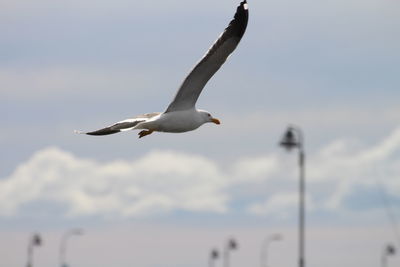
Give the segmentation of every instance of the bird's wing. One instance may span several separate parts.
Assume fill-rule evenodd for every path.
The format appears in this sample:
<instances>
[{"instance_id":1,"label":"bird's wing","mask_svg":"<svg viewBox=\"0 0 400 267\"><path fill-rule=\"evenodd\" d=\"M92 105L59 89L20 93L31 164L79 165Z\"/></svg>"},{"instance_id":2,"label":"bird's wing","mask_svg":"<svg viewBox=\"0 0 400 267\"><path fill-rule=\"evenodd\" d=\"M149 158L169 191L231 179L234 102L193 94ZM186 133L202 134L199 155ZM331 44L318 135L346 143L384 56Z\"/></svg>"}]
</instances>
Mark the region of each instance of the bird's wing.
<instances>
[{"instance_id":1,"label":"bird's wing","mask_svg":"<svg viewBox=\"0 0 400 267\"><path fill-rule=\"evenodd\" d=\"M161 113L155 112L157 113L153 113L145 114L129 119L124 120L116 123L108 127L103 128L95 131L90 132L86 132L76 131L78 133L90 135L107 135L117 133L122 131L126 131L134 129L135 126L140 123L148 120L160 114Z\"/></svg>"},{"instance_id":2,"label":"bird's wing","mask_svg":"<svg viewBox=\"0 0 400 267\"><path fill-rule=\"evenodd\" d=\"M168 107L166 112L188 109L194 107L197 100L202 90L208 81L218 70L237 46L245 32L248 20L248 9L247 2L243 0L238 7L233 19L225 30L200 61L192 70L182 83L175 96L175 97Z\"/></svg>"}]
</instances>

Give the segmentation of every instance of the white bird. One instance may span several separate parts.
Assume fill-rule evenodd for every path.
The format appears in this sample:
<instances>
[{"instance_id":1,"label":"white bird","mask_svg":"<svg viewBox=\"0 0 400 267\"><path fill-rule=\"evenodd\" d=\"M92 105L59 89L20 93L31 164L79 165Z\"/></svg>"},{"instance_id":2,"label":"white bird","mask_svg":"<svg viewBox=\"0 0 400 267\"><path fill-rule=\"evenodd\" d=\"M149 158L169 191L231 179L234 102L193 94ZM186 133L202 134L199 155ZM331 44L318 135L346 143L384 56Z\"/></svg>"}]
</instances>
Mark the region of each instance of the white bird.
<instances>
[{"instance_id":1,"label":"white bird","mask_svg":"<svg viewBox=\"0 0 400 267\"><path fill-rule=\"evenodd\" d=\"M91 135L107 135L129 130L140 129L139 138L149 135L155 131L160 132L166 132L179 133L194 130L203 124L209 122L220 124L219 120L212 117L210 113L204 110L196 109L195 104L202 90L211 77L216 73L226 60L230 54L234 51L241 39L246 29L248 20L248 6L246 0L241 2L237 9L233 19L225 30L200 61L192 70L182 83L173 100L169 105L165 112L160 112L150 113L138 116L118 122L108 127L90 132L85 132L77 131L75 132Z\"/></svg>"}]
</instances>

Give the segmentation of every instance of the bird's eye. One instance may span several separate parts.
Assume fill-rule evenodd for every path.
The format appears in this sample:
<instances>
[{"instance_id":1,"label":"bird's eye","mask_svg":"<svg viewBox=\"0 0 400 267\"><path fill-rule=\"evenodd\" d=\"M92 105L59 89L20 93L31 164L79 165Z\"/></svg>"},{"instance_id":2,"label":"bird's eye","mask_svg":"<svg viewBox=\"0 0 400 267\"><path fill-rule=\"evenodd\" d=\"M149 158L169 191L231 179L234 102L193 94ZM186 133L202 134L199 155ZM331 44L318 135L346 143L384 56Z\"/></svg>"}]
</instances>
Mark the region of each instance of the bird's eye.
<instances>
[{"instance_id":1,"label":"bird's eye","mask_svg":"<svg viewBox=\"0 0 400 267\"><path fill-rule=\"evenodd\" d=\"M208 113L208 117L211 117L210 113L209 115Z\"/></svg>"}]
</instances>

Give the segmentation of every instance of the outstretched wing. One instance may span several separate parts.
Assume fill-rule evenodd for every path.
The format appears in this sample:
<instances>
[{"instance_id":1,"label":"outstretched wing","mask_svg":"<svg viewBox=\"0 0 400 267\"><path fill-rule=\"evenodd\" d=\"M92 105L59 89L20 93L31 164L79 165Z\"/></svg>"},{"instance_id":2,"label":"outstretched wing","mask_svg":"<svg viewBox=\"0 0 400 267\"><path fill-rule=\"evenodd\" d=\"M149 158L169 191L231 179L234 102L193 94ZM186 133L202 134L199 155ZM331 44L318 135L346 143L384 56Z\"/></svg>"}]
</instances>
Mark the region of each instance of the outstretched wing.
<instances>
[{"instance_id":1,"label":"outstretched wing","mask_svg":"<svg viewBox=\"0 0 400 267\"><path fill-rule=\"evenodd\" d=\"M234 51L243 36L247 26L248 18L248 9L247 2L243 0L238 7L233 19L229 24L222 34L209 50L206 54L187 76L178 90L174 99L167 108L166 112L189 109L195 106L195 104L202 90L211 77L216 73L226 60L230 54Z\"/></svg>"},{"instance_id":2,"label":"outstretched wing","mask_svg":"<svg viewBox=\"0 0 400 267\"><path fill-rule=\"evenodd\" d=\"M132 130L138 124L154 117L160 114L161 113L155 112L157 113L151 113L138 116L134 118L124 120L116 123L108 127L103 128L95 131L90 132L86 132L76 131L78 133L90 135L106 135L118 133L118 132Z\"/></svg>"}]
</instances>

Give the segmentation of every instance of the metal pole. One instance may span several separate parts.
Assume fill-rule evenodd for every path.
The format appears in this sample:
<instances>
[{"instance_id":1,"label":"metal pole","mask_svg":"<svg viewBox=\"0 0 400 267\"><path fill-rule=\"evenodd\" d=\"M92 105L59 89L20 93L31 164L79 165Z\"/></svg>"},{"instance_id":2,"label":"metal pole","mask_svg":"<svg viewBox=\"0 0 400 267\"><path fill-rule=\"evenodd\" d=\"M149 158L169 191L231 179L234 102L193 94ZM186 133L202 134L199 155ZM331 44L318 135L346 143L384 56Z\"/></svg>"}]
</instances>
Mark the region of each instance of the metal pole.
<instances>
[{"instance_id":1,"label":"metal pole","mask_svg":"<svg viewBox=\"0 0 400 267\"><path fill-rule=\"evenodd\" d=\"M381 266L383 267L387 267L387 258L385 253L382 254L381 262Z\"/></svg>"},{"instance_id":2,"label":"metal pole","mask_svg":"<svg viewBox=\"0 0 400 267\"><path fill-rule=\"evenodd\" d=\"M298 255L299 259L298 261L299 267L305 267L305 189L305 162L304 141L303 134L300 128L294 126L290 126L287 130L285 134L280 143L281 146L285 148L289 151L294 148L297 148L299 151L299 198L299 215L298 230L299 234L298 241L299 242L298 246L299 250Z\"/></svg>"},{"instance_id":3,"label":"metal pole","mask_svg":"<svg viewBox=\"0 0 400 267\"><path fill-rule=\"evenodd\" d=\"M381 262L381 266L383 267L387 267L388 263L388 256L395 255L396 253L396 249L393 245L389 244L386 244L382 252Z\"/></svg>"},{"instance_id":4,"label":"metal pole","mask_svg":"<svg viewBox=\"0 0 400 267\"><path fill-rule=\"evenodd\" d=\"M60 266L62 267L66 265L65 260L66 246L66 242L69 235L70 235L69 232L65 234L64 234L61 240L60 246L59 255Z\"/></svg>"},{"instance_id":5,"label":"metal pole","mask_svg":"<svg viewBox=\"0 0 400 267\"><path fill-rule=\"evenodd\" d=\"M224 267L229 267L229 248L227 247L225 247L224 252Z\"/></svg>"},{"instance_id":6,"label":"metal pole","mask_svg":"<svg viewBox=\"0 0 400 267\"><path fill-rule=\"evenodd\" d=\"M267 253L268 245L267 241L265 241L262 246L261 248L260 261L260 267L267 267L267 262L266 264L267 258Z\"/></svg>"},{"instance_id":7,"label":"metal pole","mask_svg":"<svg viewBox=\"0 0 400 267\"><path fill-rule=\"evenodd\" d=\"M214 249L213 249L210 254L209 261L209 265L210 267L214 267L214 263L217 258L219 257L219 253L218 250Z\"/></svg>"},{"instance_id":8,"label":"metal pole","mask_svg":"<svg viewBox=\"0 0 400 267\"><path fill-rule=\"evenodd\" d=\"M305 189L306 191L305 184L305 154L303 150L302 143L303 142L299 143L301 144L299 148L299 164L300 170L299 193L299 267L304 267L305 265Z\"/></svg>"},{"instance_id":9,"label":"metal pole","mask_svg":"<svg viewBox=\"0 0 400 267\"><path fill-rule=\"evenodd\" d=\"M33 257L33 243L31 242L29 242L27 251L28 253L27 267L32 267Z\"/></svg>"},{"instance_id":10,"label":"metal pole","mask_svg":"<svg viewBox=\"0 0 400 267\"><path fill-rule=\"evenodd\" d=\"M261 267L266 267L268 266L267 262L268 254L268 247L270 242L270 238L266 238L264 242L261 250Z\"/></svg>"},{"instance_id":11,"label":"metal pole","mask_svg":"<svg viewBox=\"0 0 400 267\"><path fill-rule=\"evenodd\" d=\"M224 249L224 262L223 266L225 267L229 267L229 252L230 250L234 250L238 248L238 245L236 241L232 238L228 240Z\"/></svg>"},{"instance_id":12,"label":"metal pole","mask_svg":"<svg viewBox=\"0 0 400 267\"><path fill-rule=\"evenodd\" d=\"M34 246L39 246L42 244L42 240L39 234L33 234L30 239L28 245L27 252L28 256L27 263L27 267L32 267L33 265L33 252Z\"/></svg>"},{"instance_id":13,"label":"metal pole","mask_svg":"<svg viewBox=\"0 0 400 267\"><path fill-rule=\"evenodd\" d=\"M276 233L265 238L263 242L261 247L260 260L260 267L267 267L268 265L268 250L271 242L272 243L274 241L278 241L282 240L282 235Z\"/></svg>"},{"instance_id":14,"label":"metal pole","mask_svg":"<svg viewBox=\"0 0 400 267\"><path fill-rule=\"evenodd\" d=\"M67 242L68 238L72 235L82 235L83 233L84 232L80 229L72 229L68 231L67 231L62 237L59 250L59 256L60 266L63 267L67 267L66 258Z\"/></svg>"}]
</instances>

